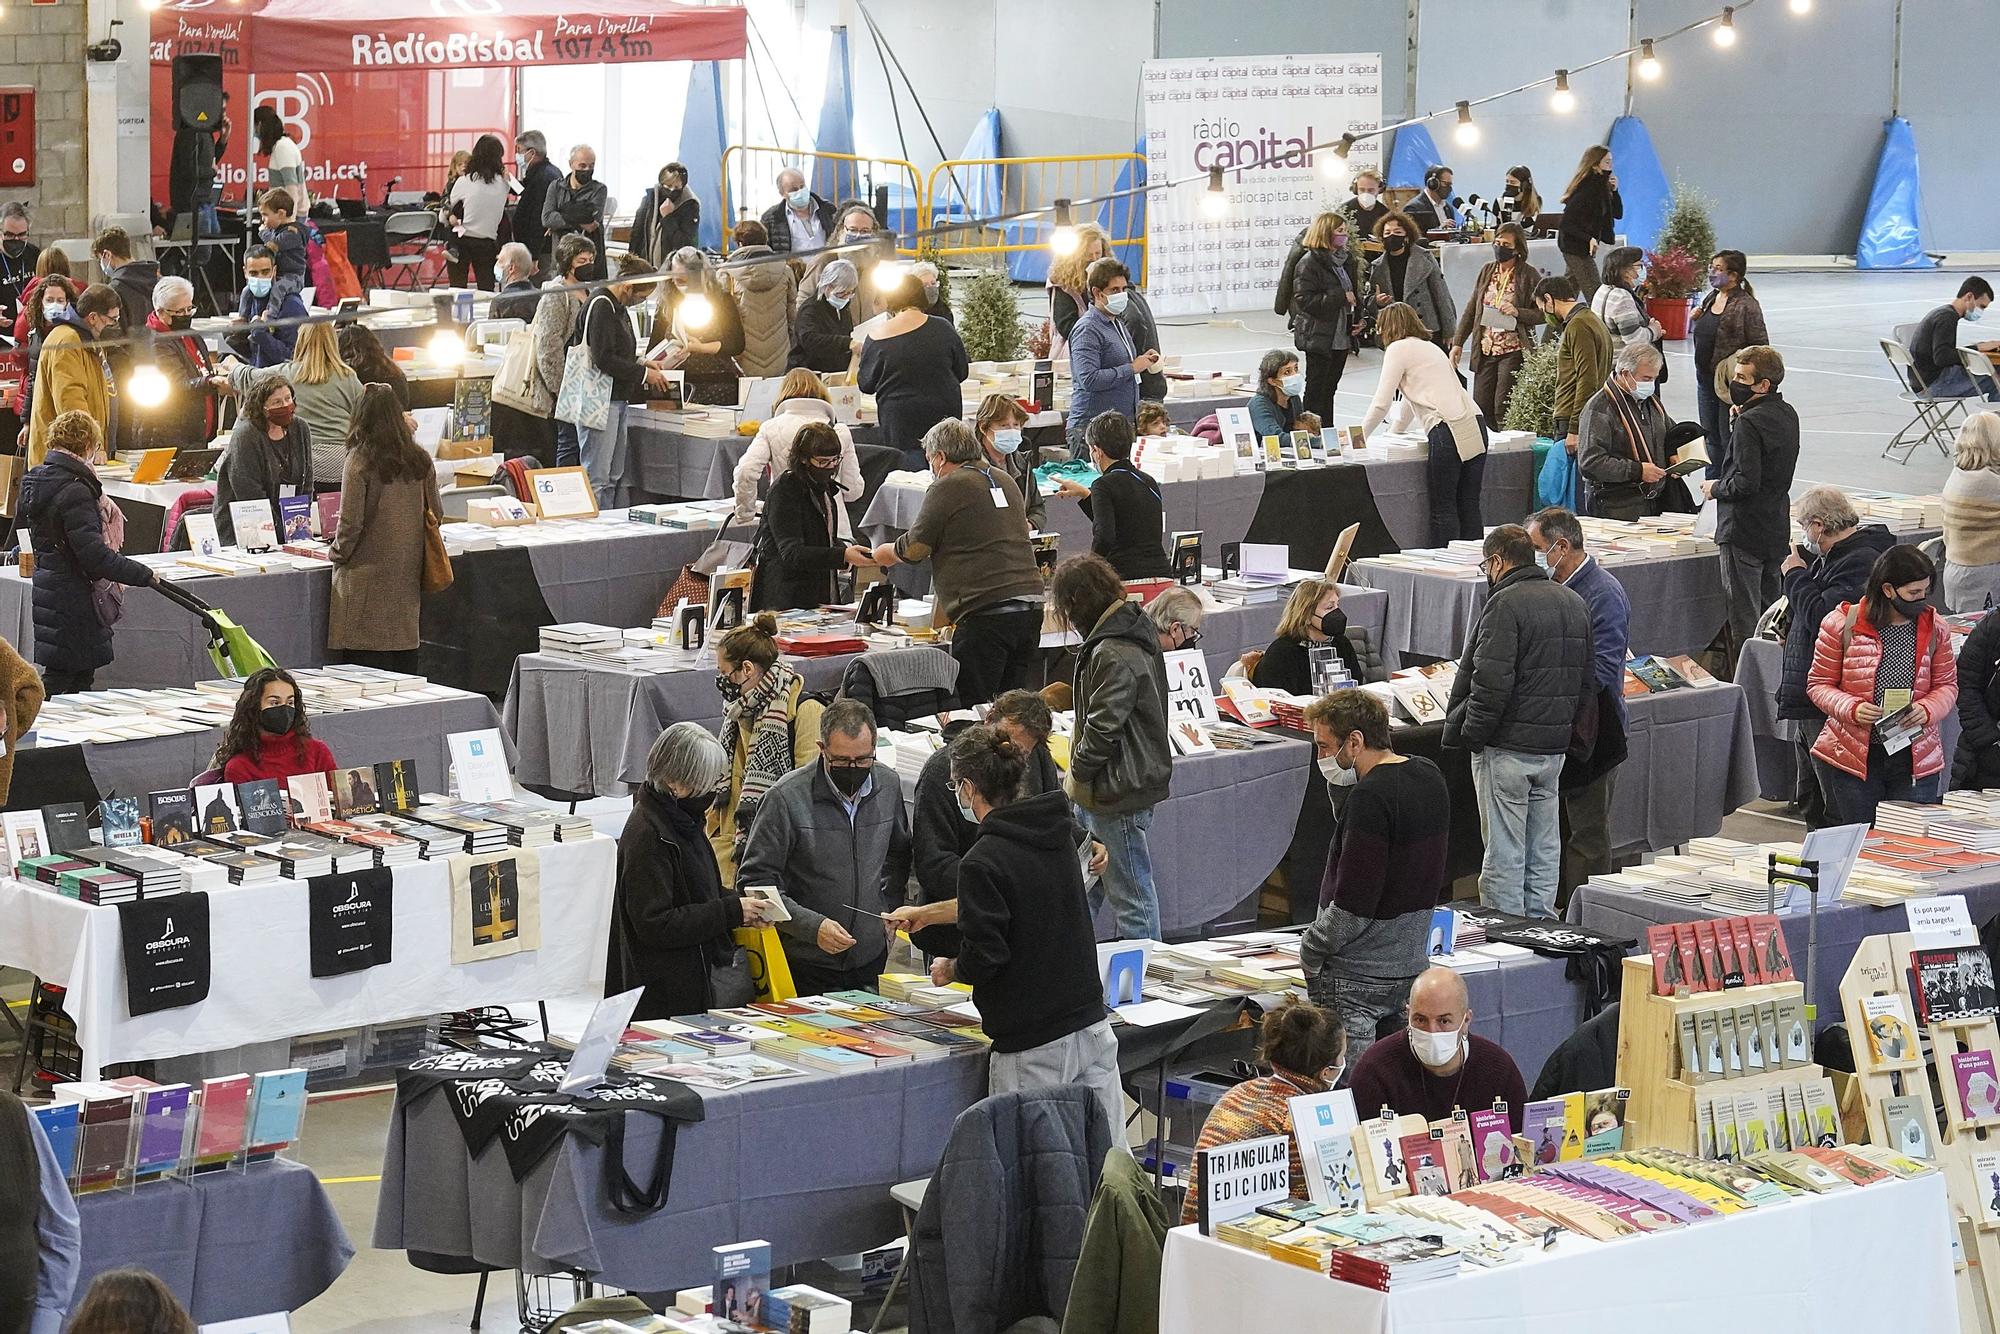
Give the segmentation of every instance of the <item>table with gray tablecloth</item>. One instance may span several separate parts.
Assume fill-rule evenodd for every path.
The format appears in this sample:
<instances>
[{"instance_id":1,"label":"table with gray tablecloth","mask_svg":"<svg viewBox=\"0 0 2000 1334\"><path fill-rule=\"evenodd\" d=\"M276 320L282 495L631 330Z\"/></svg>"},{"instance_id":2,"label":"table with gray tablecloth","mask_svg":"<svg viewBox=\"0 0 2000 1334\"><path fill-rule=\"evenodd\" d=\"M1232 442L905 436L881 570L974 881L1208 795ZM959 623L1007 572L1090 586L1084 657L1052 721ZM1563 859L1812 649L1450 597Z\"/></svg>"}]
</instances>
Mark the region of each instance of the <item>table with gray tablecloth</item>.
<instances>
[{"instance_id":1,"label":"table with gray tablecloth","mask_svg":"<svg viewBox=\"0 0 2000 1334\"><path fill-rule=\"evenodd\" d=\"M1611 847L1615 856L1663 850L1718 833L1726 816L1757 796L1757 775L1749 708L1741 688L1721 682L1714 687L1672 690L1628 700L1628 758L1617 770L1610 814Z\"/></svg>"},{"instance_id":2,"label":"table with gray tablecloth","mask_svg":"<svg viewBox=\"0 0 2000 1334\"><path fill-rule=\"evenodd\" d=\"M305 1165L280 1158L232 1170L144 1184L129 1192L99 1192L78 1199L83 1247L74 1298L77 1305L98 1274L123 1267L147 1270L161 1278L199 1325L299 1309L329 1288L353 1258L352 1245L320 1182Z\"/></svg>"},{"instance_id":3,"label":"table with gray tablecloth","mask_svg":"<svg viewBox=\"0 0 2000 1334\"><path fill-rule=\"evenodd\" d=\"M1156 806L1148 839L1164 936L1173 942L1253 928L1257 919L1257 891L1285 857L1307 782L1315 773L1311 743L1287 739L1243 750L1174 758L1169 798Z\"/></svg>"},{"instance_id":4,"label":"table with gray tablecloth","mask_svg":"<svg viewBox=\"0 0 2000 1334\"><path fill-rule=\"evenodd\" d=\"M1706 553L1617 563L1606 567L1626 590L1630 603L1628 645L1634 654L1697 654L1707 647L1726 619L1717 555ZM1473 565L1464 576L1445 575L1376 560L1357 561L1347 576L1352 583L1387 591L1386 641L1388 650L1436 659L1458 658L1489 590Z\"/></svg>"},{"instance_id":5,"label":"table with gray tablecloth","mask_svg":"<svg viewBox=\"0 0 2000 1334\"><path fill-rule=\"evenodd\" d=\"M1755 748L1759 793L1767 801L1791 801L1797 790L1796 742L1798 722L1778 717L1777 692L1782 679L1783 643L1757 638L1744 644L1736 667L1735 680L1745 690L1750 712L1750 724ZM1955 708L1939 720L1940 740L1946 760L1943 779L1946 790L1951 784L1951 763L1962 727Z\"/></svg>"},{"instance_id":6,"label":"table with gray tablecloth","mask_svg":"<svg viewBox=\"0 0 2000 1334\"><path fill-rule=\"evenodd\" d=\"M1879 907L1848 901L1822 902L1817 923L1818 963L1814 989L1821 1025L1841 1021L1840 982L1863 938L1909 930L1904 906ZM1668 902L1649 894L1586 884L1571 897L1567 919L1595 932L1637 938L1643 949L1646 926L1730 915L1693 905ZM1938 895L1964 895L1972 923L1979 928L2000 911L2000 870L1986 868L1944 875L1931 881ZM1779 917L1797 977L1805 979L1810 923L1803 892L1793 892L1800 908Z\"/></svg>"},{"instance_id":7,"label":"table with gray tablecloth","mask_svg":"<svg viewBox=\"0 0 2000 1334\"><path fill-rule=\"evenodd\" d=\"M340 767L414 757L422 791L444 792L449 760L446 738L449 733L498 727L499 719L490 700L469 693L449 699L312 715L309 720L313 735L327 744ZM222 729L207 728L194 732L117 741L83 743L85 762L101 795L142 796L149 792L186 787L192 777L210 767Z\"/></svg>"},{"instance_id":8,"label":"table with gray tablecloth","mask_svg":"<svg viewBox=\"0 0 2000 1334\"><path fill-rule=\"evenodd\" d=\"M1457 310L1462 311L1472 298L1480 269L1494 259L1492 243L1446 243L1435 246L1440 268ZM1529 243L1528 262L1545 275L1560 276L1566 274L1566 262L1554 239L1531 239ZM1444 330L1448 339L1452 330Z\"/></svg>"},{"instance_id":9,"label":"table with gray tablecloth","mask_svg":"<svg viewBox=\"0 0 2000 1334\"><path fill-rule=\"evenodd\" d=\"M628 409L626 421L627 443L626 488L636 496L668 498L721 498L733 494L733 472L751 444L751 438L737 435L713 436L688 434L667 423L660 415L639 409Z\"/></svg>"}]
</instances>

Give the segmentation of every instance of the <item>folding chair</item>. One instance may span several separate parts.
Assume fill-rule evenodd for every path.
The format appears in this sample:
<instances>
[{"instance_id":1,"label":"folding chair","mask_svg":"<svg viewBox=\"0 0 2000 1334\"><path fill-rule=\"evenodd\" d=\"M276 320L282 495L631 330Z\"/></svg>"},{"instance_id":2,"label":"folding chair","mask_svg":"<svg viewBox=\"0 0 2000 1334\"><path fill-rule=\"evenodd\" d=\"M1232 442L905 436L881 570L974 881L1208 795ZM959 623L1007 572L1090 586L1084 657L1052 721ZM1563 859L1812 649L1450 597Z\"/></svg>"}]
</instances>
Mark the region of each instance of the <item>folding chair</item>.
<instances>
[{"instance_id":1,"label":"folding chair","mask_svg":"<svg viewBox=\"0 0 2000 1334\"><path fill-rule=\"evenodd\" d=\"M1928 439L1947 458L1952 457L1957 418L1964 412L1968 399L1964 397L1935 398L1926 396L1922 379L1907 348L1897 339L1880 339L1880 346L1896 374L1900 388L1898 397L1913 410L1913 417L1888 443L1881 457L1894 457L1906 466L1912 453Z\"/></svg>"},{"instance_id":2,"label":"folding chair","mask_svg":"<svg viewBox=\"0 0 2000 1334\"><path fill-rule=\"evenodd\" d=\"M1967 373L1981 399L1990 402L1985 396L1986 391L1980 386L1993 384L2000 371L1985 353L1972 346L1960 346L1957 350L1960 363ZM1990 410L1982 407L1978 410Z\"/></svg>"},{"instance_id":3,"label":"folding chair","mask_svg":"<svg viewBox=\"0 0 2000 1334\"><path fill-rule=\"evenodd\" d=\"M441 251L434 234L440 225L437 216L429 211L406 211L393 214L384 222L384 237L389 260L381 275L381 284L386 288L404 288L414 290L423 287L422 267L433 255L434 250Z\"/></svg>"}]
</instances>

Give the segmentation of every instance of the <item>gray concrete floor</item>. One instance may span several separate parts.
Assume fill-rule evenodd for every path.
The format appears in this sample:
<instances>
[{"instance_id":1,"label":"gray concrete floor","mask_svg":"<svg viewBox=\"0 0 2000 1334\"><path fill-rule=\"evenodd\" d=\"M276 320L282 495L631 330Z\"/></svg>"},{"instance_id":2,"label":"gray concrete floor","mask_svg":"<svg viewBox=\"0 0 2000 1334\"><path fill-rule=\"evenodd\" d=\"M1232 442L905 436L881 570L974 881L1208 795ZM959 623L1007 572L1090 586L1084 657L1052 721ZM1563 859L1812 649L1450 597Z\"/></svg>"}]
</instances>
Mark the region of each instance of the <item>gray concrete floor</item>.
<instances>
[{"instance_id":1,"label":"gray concrete floor","mask_svg":"<svg viewBox=\"0 0 2000 1334\"><path fill-rule=\"evenodd\" d=\"M1892 490L1932 493L1940 487L1950 464L1935 453L1918 454L1907 467L1880 459L1881 446L1907 419L1876 341L1895 323L1913 320L1950 297L1960 279L1957 274L1753 274L1774 341L1789 362L1786 392L1806 424L1800 478ZM321 1176L358 1250L352 1266L330 1291L292 1318L300 1334L358 1330L373 1334L439 1334L464 1327L470 1316L475 1279L428 1275L411 1268L400 1253L369 1250L383 1143L392 1095L385 1091L316 1101L298 1156ZM1161 341L1192 366L1241 369L1270 347L1289 345L1281 320L1264 310L1211 322L1166 322ZM1338 416L1342 422L1358 421L1374 388L1380 354L1368 352L1350 364L1340 392ZM1722 832L1746 840L1797 838L1802 828L1758 805L1731 816ZM514 1331L512 1275L501 1274L491 1284L484 1327L498 1334ZM1666 401L1675 418L1694 416L1691 364L1683 350L1675 355ZM584 807L615 837L629 803L599 800ZM581 1024L565 1007L554 1016L558 1027ZM1041 312L1039 293L1023 292L1023 306Z\"/></svg>"}]
</instances>

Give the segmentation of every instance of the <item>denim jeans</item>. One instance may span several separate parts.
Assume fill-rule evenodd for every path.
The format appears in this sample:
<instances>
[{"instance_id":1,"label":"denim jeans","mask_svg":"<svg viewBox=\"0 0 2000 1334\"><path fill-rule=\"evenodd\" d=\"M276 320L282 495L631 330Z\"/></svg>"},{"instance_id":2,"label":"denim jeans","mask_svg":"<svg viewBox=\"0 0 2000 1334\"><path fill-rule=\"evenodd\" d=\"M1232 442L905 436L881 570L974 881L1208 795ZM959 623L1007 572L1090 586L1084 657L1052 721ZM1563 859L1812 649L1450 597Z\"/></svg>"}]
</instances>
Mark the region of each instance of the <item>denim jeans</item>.
<instances>
[{"instance_id":1,"label":"denim jeans","mask_svg":"<svg viewBox=\"0 0 2000 1334\"><path fill-rule=\"evenodd\" d=\"M1979 376L1976 381L1962 365L1953 365L1942 368L1924 391L1924 398L1938 398L1967 397L1977 393L1990 400L2000 401L2000 389L1996 389L1993 377Z\"/></svg>"},{"instance_id":2,"label":"denim jeans","mask_svg":"<svg viewBox=\"0 0 2000 1334\"><path fill-rule=\"evenodd\" d=\"M619 497L624 488L628 451L625 403L615 401L610 404L605 428L597 429L580 426L576 428L582 464L587 472L600 509L615 508L620 502Z\"/></svg>"},{"instance_id":3,"label":"denim jeans","mask_svg":"<svg viewBox=\"0 0 2000 1334\"><path fill-rule=\"evenodd\" d=\"M1077 808L1078 819L1107 850L1107 861L1098 885L1090 892L1093 911L1109 895L1117 938L1161 940L1161 921L1147 835L1153 819L1153 807L1121 815L1093 813Z\"/></svg>"},{"instance_id":4,"label":"denim jeans","mask_svg":"<svg viewBox=\"0 0 2000 1334\"><path fill-rule=\"evenodd\" d=\"M1432 545L1441 547L1453 540L1478 540L1484 533L1481 491L1487 456L1484 452L1467 461L1460 458L1449 426L1441 421L1428 432L1428 458L1427 473ZM1486 438L1486 427L1483 421L1479 427L1482 440Z\"/></svg>"},{"instance_id":5,"label":"denim jeans","mask_svg":"<svg viewBox=\"0 0 2000 1334\"><path fill-rule=\"evenodd\" d=\"M556 418L555 423L556 450L554 467L580 466L581 460L578 432L574 424Z\"/></svg>"},{"instance_id":6,"label":"denim jeans","mask_svg":"<svg viewBox=\"0 0 2000 1334\"><path fill-rule=\"evenodd\" d=\"M1857 778L1842 769L1815 758L1814 763L1826 798L1828 822L1833 825L1873 824L1879 803L1886 801L1903 801L1936 805L1940 800L1944 770L1915 780L1889 779L1879 773L1871 762L1869 778Z\"/></svg>"},{"instance_id":7,"label":"denim jeans","mask_svg":"<svg viewBox=\"0 0 2000 1334\"><path fill-rule=\"evenodd\" d=\"M1505 913L1545 919L1555 916L1561 852L1559 783L1565 756L1521 753L1488 747L1471 755L1471 769L1480 807L1485 849L1481 872L1481 905Z\"/></svg>"},{"instance_id":8,"label":"denim jeans","mask_svg":"<svg viewBox=\"0 0 2000 1334\"><path fill-rule=\"evenodd\" d=\"M1335 976L1329 968L1307 980L1308 998L1315 1004L1335 1012L1347 1037L1346 1068L1351 1071L1374 1042L1382 1019L1400 1014L1407 1002L1414 978L1386 979Z\"/></svg>"},{"instance_id":9,"label":"denim jeans","mask_svg":"<svg viewBox=\"0 0 2000 1334\"><path fill-rule=\"evenodd\" d=\"M1702 427L1711 464L1706 475L1711 478L1719 477L1728 455L1730 429L1729 402L1716 396L1713 390L1712 370L1705 374L1697 364L1694 375L1697 400L1698 418Z\"/></svg>"}]
</instances>

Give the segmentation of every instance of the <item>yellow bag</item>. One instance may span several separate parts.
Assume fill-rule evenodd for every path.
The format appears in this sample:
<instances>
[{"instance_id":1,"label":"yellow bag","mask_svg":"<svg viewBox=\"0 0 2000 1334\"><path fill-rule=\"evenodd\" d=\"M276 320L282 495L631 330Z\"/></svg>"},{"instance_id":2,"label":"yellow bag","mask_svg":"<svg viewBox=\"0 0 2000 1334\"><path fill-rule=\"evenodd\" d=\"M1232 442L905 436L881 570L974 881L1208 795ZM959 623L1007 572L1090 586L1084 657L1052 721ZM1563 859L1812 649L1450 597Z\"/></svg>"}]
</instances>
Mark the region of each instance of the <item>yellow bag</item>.
<instances>
[{"instance_id":1,"label":"yellow bag","mask_svg":"<svg viewBox=\"0 0 2000 1334\"><path fill-rule=\"evenodd\" d=\"M736 928L732 934L736 943L745 949L748 956L750 974L760 1001L773 1002L794 999L797 994L778 933L772 925Z\"/></svg>"}]
</instances>

